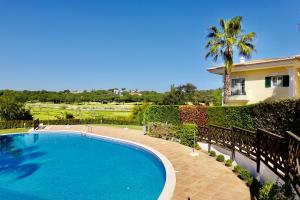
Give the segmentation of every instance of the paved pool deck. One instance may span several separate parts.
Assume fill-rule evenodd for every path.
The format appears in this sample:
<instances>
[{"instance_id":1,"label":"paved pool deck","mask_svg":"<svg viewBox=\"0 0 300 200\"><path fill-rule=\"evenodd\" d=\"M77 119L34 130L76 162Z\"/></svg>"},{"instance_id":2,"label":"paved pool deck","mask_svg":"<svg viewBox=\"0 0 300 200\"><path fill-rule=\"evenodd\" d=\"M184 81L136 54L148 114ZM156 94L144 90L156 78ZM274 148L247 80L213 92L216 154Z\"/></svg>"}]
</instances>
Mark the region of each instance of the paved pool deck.
<instances>
[{"instance_id":1,"label":"paved pool deck","mask_svg":"<svg viewBox=\"0 0 300 200\"><path fill-rule=\"evenodd\" d=\"M136 130L102 126L93 126L89 131L95 134L133 141L150 147L158 151L167 157L174 167L176 174L176 185L173 197L174 200L187 200L189 196L191 200L230 200L234 199L245 200L251 199L249 189L244 182L239 179L231 170L231 169L216 161L215 158L208 156L206 152L199 151L199 157L194 157L190 156L191 148L188 147L175 142L168 141L143 135L142 130ZM56 125L46 126L46 130L65 130L84 131L87 126L79 125L66 126Z\"/></svg>"}]
</instances>

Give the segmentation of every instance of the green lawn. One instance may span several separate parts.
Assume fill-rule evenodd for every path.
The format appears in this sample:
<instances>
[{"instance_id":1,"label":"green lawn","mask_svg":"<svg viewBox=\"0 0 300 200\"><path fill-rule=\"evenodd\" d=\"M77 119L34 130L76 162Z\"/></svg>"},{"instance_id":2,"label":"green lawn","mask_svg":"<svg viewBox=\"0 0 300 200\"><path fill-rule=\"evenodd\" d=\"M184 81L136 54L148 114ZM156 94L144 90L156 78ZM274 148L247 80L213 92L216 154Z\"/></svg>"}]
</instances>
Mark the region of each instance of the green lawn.
<instances>
[{"instance_id":1,"label":"green lawn","mask_svg":"<svg viewBox=\"0 0 300 200\"><path fill-rule=\"evenodd\" d=\"M0 130L0 134L15 133L28 132L29 128L15 128L13 129L2 129Z\"/></svg>"},{"instance_id":2,"label":"green lawn","mask_svg":"<svg viewBox=\"0 0 300 200\"><path fill-rule=\"evenodd\" d=\"M60 119L65 117L65 113L71 113L78 119L82 119L102 117L129 117L131 110L134 106L134 103L128 104L123 104L119 105L115 104L104 104L92 102L91 103L77 104L65 104L43 103L27 103L25 107L30 108L32 114L33 114L34 119L40 118L38 119L43 120L51 120Z\"/></svg>"}]
</instances>

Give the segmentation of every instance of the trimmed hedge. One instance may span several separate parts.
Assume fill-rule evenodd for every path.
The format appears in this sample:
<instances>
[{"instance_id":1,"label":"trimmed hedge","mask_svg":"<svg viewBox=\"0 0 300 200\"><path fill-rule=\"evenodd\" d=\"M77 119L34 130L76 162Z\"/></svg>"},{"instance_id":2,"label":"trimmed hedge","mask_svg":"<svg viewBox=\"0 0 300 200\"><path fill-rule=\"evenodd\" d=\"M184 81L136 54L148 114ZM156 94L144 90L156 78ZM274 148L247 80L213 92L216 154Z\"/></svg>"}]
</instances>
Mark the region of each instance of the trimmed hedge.
<instances>
[{"instance_id":1,"label":"trimmed hedge","mask_svg":"<svg viewBox=\"0 0 300 200\"><path fill-rule=\"evenodd\" d=\"M272 102L260 103L255 105L253 109L253 119L255 128L262 128L271 132L283 135L288 130L292 131L300 136L300 100L294 100L290 99L288 100L283 100Z\"/></svg>"},{"instance_id":2,"label":"trimmed hedge","mask_svg":"<svg viewBox=\"0 0 300 200\"><path fill-rule=\"evenodd\" d=\"M91 124L107 124L128 125L138 125L138 122L129 119L124 117L118 117L116 118L109 118L89 119L71 119L51 120L40 120L39 122L44 124L45 125L70 125ZM13 121L0 121L0 129L21 128L26 127L24 128L28 128L33 127L35 121L31 120L25 120L27 121L21 120L15 120Z\"/></svg>"},{"instance_id":3,"label":"trimmed hedge","mask_svg":"<svg viewBox=\"0 0 300 200\"><path fill-rule=\"evenodd\" d=\"M253 130L254 128L254 124L252 114L253 116L253 105L249 105L251 106L223 106L209 107L207 108L208 118L208 123L211 124L227 127L236 126L241 128Z\"/></svg>"},{"instance_id":4,"label":"trimmed hedge","mask_svg":"<svg viewBox=\"0 0 300 200\"><path fill-rule=\"evenodd\" d=\"M34 121L32 120L14 120L12 121L0 121L0 129L4 129L19 128L28 128L33 127Z\"/></svg>"},{"instance_id":5,"label":"trimmed hedge","mask_svg":"<svg viewBox=\"0 0 300 200\"><path fill-rule=\"evenodd\" d=\"M188 105L190 106L180 106L179 109L180 115L180 119L181 123L189 123L196 124L200 126L205 126L207 123L208 119L207 112L207 108L203 106L192 106Z\"/></svg>"},{"instance_id":6,"label":"trimmed hedge","mask_svg":"<svg viewBox=\"0 0 300 200\"><path fill-rule=\"evenodd\" d=\"M156 105L152 105L148 107L147 108L144 113L144 121L143 119L144 124L146 124L152 122L158 122L165 123L178 124L180 123L179 114L179 110L178 106L164 105L160 106Z\"/></svg>"},{"instance_id":7,"label":"trimmed hedge","mask_svg":"<svg viewBox=\"0 0 300 200\"><path fill-rule=\"evenodd\" d=\"M44 123L46 125L71 125L88 124L108 124L127 125L138 125L138 122L136 121L129 120L128 118L120 117L116 118L108 118L90 119L66 119L58 120L40 121L40 123Z\"/></svg>"},{"instance_id":8,"label":"trimmed hedge","mask_svg":"<svg viewBox=\"0 0 300 200\"><path fill-rule=\"evenodd\" d=\"M251 105L243 106L227 106L209 107L207 108L208 118L208 123L211 124L227 127L235 126L246 129L251 130L261 128L266 130L277 134L282 135L287 131L291 131L300 136L300 100L290 99L282 100L270 102L265 102Z\"/></svg>"},{"instance_id":9,"label":"trimmed hedge","mask_svg":"<svg viewBox=\"0 0 300 200\"><path fill-rule=\"evenodd\" d=\"M147 124L153 122L168 123L176 125L187 123L192 123L200 126L204 126L207 124L212 124L226 127L230 127L234 126L250 130L254 130L258 128L261 128L274 133L282 135L288 130L293 132L298 135L300 135L300 100L289 99L283 100L271 102L267 102L244 106L214 106L210 107L194 106L180 106L162 105L164 106L154 105L148 106L145 111L138 113L139 117L143 119L143 124Z\"/></svg>"}]
</instances>

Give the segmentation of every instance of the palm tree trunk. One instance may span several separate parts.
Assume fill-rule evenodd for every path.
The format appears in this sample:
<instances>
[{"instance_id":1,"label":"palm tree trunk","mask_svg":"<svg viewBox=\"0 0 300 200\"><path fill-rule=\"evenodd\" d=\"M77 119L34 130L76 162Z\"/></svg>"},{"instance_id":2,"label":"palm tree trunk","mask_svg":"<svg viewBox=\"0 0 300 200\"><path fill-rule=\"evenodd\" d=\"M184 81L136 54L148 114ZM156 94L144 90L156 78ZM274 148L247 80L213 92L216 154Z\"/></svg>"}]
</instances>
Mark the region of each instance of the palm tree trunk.
<instances>
[{"instance_id":1,"label":"palm tree trunk","mask_svg":"<svg viewBox=\"0 0 300 200\"><path fill-rule=\"evenodd\" d=\"M223 90L223 104L227 104L229 99L229 97L231 94L231 88L230 73L229 75L228 70L226 66L225 68L225 72L223 78L224 83Z\"/></svg>"}]
</instances>

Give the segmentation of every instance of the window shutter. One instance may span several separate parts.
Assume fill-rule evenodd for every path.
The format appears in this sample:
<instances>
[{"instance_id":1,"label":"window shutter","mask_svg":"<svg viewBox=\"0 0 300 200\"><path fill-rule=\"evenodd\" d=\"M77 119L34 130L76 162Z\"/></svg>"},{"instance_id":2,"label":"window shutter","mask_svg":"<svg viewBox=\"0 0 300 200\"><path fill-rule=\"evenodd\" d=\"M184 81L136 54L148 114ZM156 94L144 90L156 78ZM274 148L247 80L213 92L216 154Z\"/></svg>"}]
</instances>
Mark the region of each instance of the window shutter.
<instances>
[{"instance_id":1,"label":"window shutter","mask_svg":"<svg viewBox=\"0 0 300 200\"><path fill-rule=\"evenodd\" d=\"M271 77L265 77L265 88L270 88L271 86Z\"/></svg>"},{"instance_id":2,"label":"window shutter","mask_svg":"<svg viewBox=\"0 0 300 200\"><path fill-rule=\"evenodd\" d=\"M284 77L283 75L283 87L289 87L289 75L285 75Z\"/></svg>"}]
</instances>

